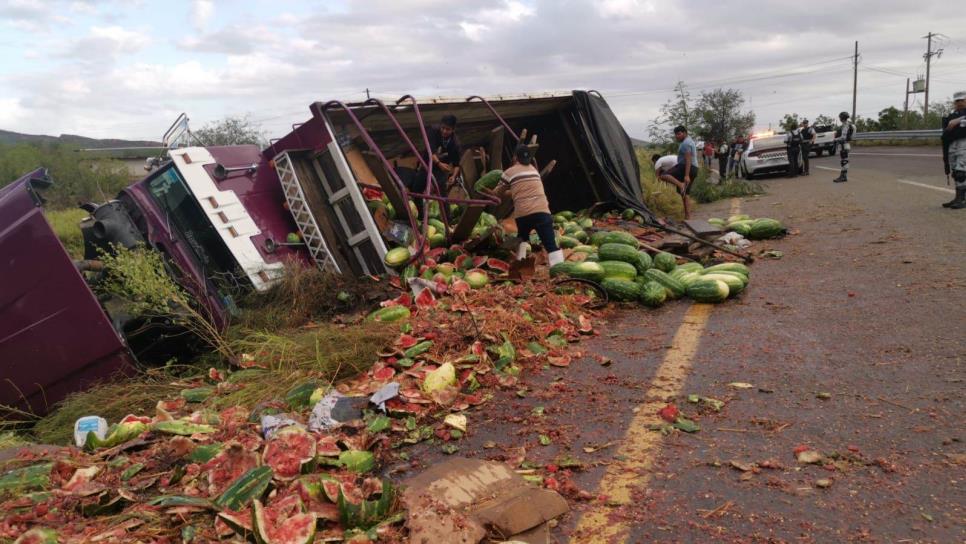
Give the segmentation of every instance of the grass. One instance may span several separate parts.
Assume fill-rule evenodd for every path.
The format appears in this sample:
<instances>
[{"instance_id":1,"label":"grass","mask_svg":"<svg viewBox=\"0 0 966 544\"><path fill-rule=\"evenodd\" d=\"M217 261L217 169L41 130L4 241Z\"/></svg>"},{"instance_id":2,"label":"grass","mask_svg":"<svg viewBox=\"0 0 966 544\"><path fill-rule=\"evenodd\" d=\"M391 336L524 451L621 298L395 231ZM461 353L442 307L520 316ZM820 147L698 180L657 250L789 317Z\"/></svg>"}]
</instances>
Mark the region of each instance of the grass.
<instances>
[{"instance_id":1,"label":"grass","mask_svg":"<svg viewBox=\"0 0 966 544\"><path fill-rule=\"evenodd\" d=\"M0 451L2 451L10 448L22 446L30 444L31 443L19 434L11 431L0 432Z\"/></svg>"},{"instance_id":2,"label":"grass","mask_svg":"<svg viewBox=\"0 0 966 544\"><path fill-rule=\"evenodd\" d=\"M73 209L55 209L45 210L45 216L52 227L55 233L67 250L73 259L83 259L84 251L84 246L82 234L79 226L79 222L88 216L88 212L75 208Z\"/></svg>"},{"instance_id":3,"label":"grass","mask_svg":"<svg viewBox=\"0 0 966 544\"><path fill-rule=\"evenodd\" d=\"M335 315L366 308L373 301L389 298L387 287L368 278L348 277L321 271L316 267L290 263L281 279L265 292L251 292L238 303L243 311L237 322L242 328L271 331L276 331L302 326L314 320L330 318Z\"/></svg>"},{"instance_id":4,"label":"grass","mask_svg":"<svg viewBox=\"0 0 966 544\"><path fill-rule=\"evenodd\" d=\"M206 406L219 411L235 405L252 408L261 403L280 400L291 387L308 380L333 383L365 371L377 360L379 351L390 344L398 332L398 327L372 323L364 323L348 326L329 323L307 328L299 328L273 332L252 330L235 327L229 333L235 336L227 340L237 353L250 355L266 369L242 370L229 379L239 388L210 398ZM73 394L60 403L46 416L39 419L33 427L32 438L40 444L67 444L72 440L74 421L84 415L99 415L113 424L128 414L153 415L158 401L178 397L183 385L185 369L181 367L176 373L172 369L160 368L145 372L133 378L124 378L95 385L85 391ZM199 377L207 367L199 365L187 370Z\"/></svg>"},{"instance_id":5,"label":"grass","mask_svg":"<svg viewBox=\"0 0 966 544\"><path fill-rule=\"evenodd\" d=\"M707 173L708 171L703 169L691 188L690 195L694 200L700 203L708 203L727 198L749 196L763 194L764 190L761 185L737 178L730 178L721 183L715 184L709 182Z\"/></svg>"},{"instance_id":6,"label":"grass","mask_svg":"<svg viewBox=\"0 0 966 544\"><path fill-rule=\"evenodd\" d=\"M67 444L73 440L73 423L82 416L95 415L103 417L110 423L115 423L128 414L140 414L153 415L157 401L177 395L183 387L171 384L172 378L162 369L157 369L132 378L123 378L98 384L84 391L69 396L58 404L48 415L38 420L33 429L33 436L38 443L51 444Z\"/></svg>"},{"instance_id":7,"label":"grass","mask_svg":"<svg viewBox=\"0 0 966 544\"><path fill-rule=\"evenodd\" d=\"M306 328L275 332L261 330L239 329L231 331L238 336L230 340L235 352L249 356L266 369L246 372L241 389L212 399L212 408L221 409L237 405L252 407L259 403L280 399L293 386L310 379L332 383L351 377L367 370L378 358L377 353L390 344L398 332L398 327L373 323L362 323L350 326L328 323Z\"/></svg>"}]
</instances>

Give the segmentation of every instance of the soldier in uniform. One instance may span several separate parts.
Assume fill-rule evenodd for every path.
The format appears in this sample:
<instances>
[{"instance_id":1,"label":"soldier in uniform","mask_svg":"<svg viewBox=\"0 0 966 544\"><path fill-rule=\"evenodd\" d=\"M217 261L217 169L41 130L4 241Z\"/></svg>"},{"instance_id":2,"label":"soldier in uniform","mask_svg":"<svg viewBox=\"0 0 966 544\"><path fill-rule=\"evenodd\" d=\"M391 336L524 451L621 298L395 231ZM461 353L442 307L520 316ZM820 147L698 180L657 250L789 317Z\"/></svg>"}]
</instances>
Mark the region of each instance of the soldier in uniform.
<instances>
[{"instance_id":1,"label":"soldier in uniform","mask_svg":"<svg viewBox=\"0 0 966 544\"><path fill-rule=\"evenodd\" d=\"M810 126L808 120L804 119L801 123L801 134L802 136L801 151L803 167L803 175L810 176L809 165L809 155L811 151L811 148L815 141L817 136L815 129Z\"/></svg>"},{"instance_id":2,"label":"soldier in uniform","mask_svg":"<svg viewBox=\"0 0 966 544\"><path fill-rule=\"evenodd\" d=\"M843 111L838 115L841 122L840 127L836 130L835 139L839 146L840 152L840 163L841 167L840 176L832 181L838 183L843 182L847 182L847 176L848 170L850 145L856 130L855 124L849 120L849 114Z\"/></svg>"},{"instance_id":3,"label":"soldier in uniform","mask_svg":"<svg viewBox=\"0 0 966 544\"><path fill-rule=\"evenodd\" d=\"M796 126L791 129L786 135L785 142L787 150L788 166L787 177L797 177L799 173L799 155L801 151L802 139L802 135L800 129Z\"/></svg>"},{"instance_id":4,"label":"soldier in uniform","mask_svg":"<svg viewBox=\"0 0 966 544\"><path fill-rule=\"evenodd\" d=\"M942 204L943 207L954 209L966 209L966 91L961 91L954 94L954 110L942 119L942 138L945 172L948 177L951 173L955 183L955 197L952 201Z\"/></svg>"}]
</instances>

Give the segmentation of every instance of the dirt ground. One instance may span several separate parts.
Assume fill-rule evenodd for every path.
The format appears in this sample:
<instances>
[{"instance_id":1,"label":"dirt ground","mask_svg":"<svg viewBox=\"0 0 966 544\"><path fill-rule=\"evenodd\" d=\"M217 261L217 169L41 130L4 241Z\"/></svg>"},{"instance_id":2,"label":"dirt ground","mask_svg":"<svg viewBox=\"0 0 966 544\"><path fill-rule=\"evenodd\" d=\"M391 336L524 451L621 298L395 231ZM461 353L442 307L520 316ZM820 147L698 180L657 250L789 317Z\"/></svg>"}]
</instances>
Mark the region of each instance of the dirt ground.
<instances>
[{"instance_id":1,"label":"dirt ground","mask_svg":"<svg viewBox=\"0 0 966 544\"><path fill-rule=\"evenodd\" d=\"M849 184L832 184L838 158L813 159L811 177L764 179L768 194L738 202L724 201L698 207L696 217L725 217L733 211L781 219L792 231L785 239L758 243L757 248L783 251L782 259L759 259L753 266L750 288L738 298L712 308L676 388L680 395L670 400L702 427L697 433L674 432L656 439L645 460L625 437L670 350L690 303L673 302L658 310L619 309L597 323L598 336L578 346L585 356L565 369L549 367L528 377L517 393L505 392L470 417L468 437L460 442L459 455L502 460L522 454L545 474L547 465L583 464L582 468L558 472L560 481L572 480L571 511L551 532L557 542L966 542L964 387L966 344L966 211L943 210L938 204L949 199L936 149L868 148L853 156ZM614 502L604 492L607 470L635 470L632 501ZM725 402L719 413L686 401L691 393ZM431 444L411 456L429 465L446 456ZM817 450L824 457L816 465L798 462L796 451ZM607 530L589 521L591 513L602 514Z\"/></svg>"}]
</instances>

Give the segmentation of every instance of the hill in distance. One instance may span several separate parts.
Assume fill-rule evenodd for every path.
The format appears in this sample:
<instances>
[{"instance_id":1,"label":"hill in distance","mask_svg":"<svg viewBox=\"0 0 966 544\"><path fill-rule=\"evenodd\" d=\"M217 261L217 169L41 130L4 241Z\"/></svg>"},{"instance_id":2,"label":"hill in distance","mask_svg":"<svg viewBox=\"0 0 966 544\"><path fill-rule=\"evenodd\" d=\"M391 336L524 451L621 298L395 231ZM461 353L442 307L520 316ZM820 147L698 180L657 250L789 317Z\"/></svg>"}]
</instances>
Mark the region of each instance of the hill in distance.
<instances>
[{"instance_id":1,"label":"hill in distance","mask_svg":"<svg viewBox=\"0 0 966 544\"><path fill-rule=\"evenodd\" d=\"M117 139L97 139L77 135L63 134L59 136L25 134L11 131L0 130L0 144L35 143L63 144L78 148L103 148L126 147L158 147L161 143L154 141L137 141Z\"/></svg>"}]
</instances>

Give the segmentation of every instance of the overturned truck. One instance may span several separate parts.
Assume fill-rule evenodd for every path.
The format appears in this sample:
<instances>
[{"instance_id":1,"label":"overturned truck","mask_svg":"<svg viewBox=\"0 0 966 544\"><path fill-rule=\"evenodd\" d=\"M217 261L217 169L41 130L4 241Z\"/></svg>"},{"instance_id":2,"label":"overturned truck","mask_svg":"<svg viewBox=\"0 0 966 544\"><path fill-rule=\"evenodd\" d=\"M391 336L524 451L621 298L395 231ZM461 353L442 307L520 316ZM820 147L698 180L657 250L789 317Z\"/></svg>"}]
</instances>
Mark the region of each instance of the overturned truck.
<instances>
[{"instance_id":1,"label":"overturned truck","mask_svg":"<svg viewBox=\"0 0 966 544\"><path fill-rule=\"evenodd\" d=\"M168 272L195 300L216 327L229 324L239 292L269 289L290 262L315 265L338 274L364 275L390 272L383 261L392 243L413 246L413 261L432 243L455 244L472 237L479 218L486 210L499 217L509 214L510 207L476 191L476 183L486 172L507 167L514 147L523 141L534 149L552 211L579 210L596 204L632 209L653 220L642 201L638 163L630 140L603 98L596 92L575 91L568 95L493 99L435 100L421 105L409 95L390 105L374 99L363 103L319 102L310 105L310 118L268 146L172 147L144 179L133 184L108 203L83 206L91 215L80 224L86 248L83 260L73 260L43 217L41 191L52 182L41 168L0 190L0 304L4 309L0 322L1 403L40 414L67 394L116 373L131 371L136 364L163 361L185 345L183 330L161 320L126 315L88 286L88 274L101 251L144 245L162 254ZM455 184L433 177L428 127L446 113L457 116L462 177ZM406 176L426 176L424 185L408 183ZM438 219L429 225L430 208Z\"/></svg>"}]
</instances>

